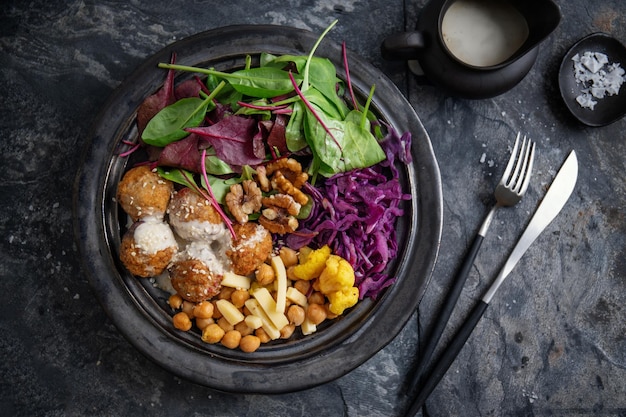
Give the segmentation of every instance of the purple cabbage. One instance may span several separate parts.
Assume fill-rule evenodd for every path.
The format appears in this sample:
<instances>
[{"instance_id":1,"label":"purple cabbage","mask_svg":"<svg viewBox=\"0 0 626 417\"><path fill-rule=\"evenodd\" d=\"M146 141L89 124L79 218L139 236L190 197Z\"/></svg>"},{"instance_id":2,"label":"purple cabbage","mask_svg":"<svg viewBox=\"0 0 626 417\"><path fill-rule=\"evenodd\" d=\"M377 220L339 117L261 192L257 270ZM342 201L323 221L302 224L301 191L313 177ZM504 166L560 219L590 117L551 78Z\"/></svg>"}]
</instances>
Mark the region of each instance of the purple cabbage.
<instances>
[{"instance_id":1,"label":"purple cabbage","mask_svg":"<svg viewBox=\"0 0 626 417\"><path fill-rule=\"evenodd\" d=\"M355 271L355 285L359 287L360 298L369 297L376 298L382 290L392 284L397 278L386 273L385 269L389 261L395 258L398 249L395 227L396 219L404 214L400 206L401 201L411 199L410 195L404 193L398 178L399 173L395 163L396 159L407 164L411 162L411 132L399 136L394 129L388 126L388 133L381 145L387 156L386 160L369 168L359 169L334 175L314 187L307 184L305 190L313 198L314 206L309 217L302 222L298 231L288 237L288 245L297 249L307 244L317 248L328 244L334 253L343 257L352 265Z\"/></svg>"}]
</instances>

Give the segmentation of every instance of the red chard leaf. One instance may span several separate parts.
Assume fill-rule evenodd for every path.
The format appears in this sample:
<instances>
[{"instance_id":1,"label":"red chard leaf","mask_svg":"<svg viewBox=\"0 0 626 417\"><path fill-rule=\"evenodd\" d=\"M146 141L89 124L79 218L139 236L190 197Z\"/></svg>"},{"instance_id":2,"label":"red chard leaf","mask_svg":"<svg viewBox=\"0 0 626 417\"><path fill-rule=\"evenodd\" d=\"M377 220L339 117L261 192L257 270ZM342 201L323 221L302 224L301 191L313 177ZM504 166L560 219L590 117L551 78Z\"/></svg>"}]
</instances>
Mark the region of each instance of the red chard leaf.
<instances>
[{"instance_id":1,"label":"red chard leaf","mask_svg":"<svg viewBox=\"0 0 626 417\"><path fill-rule=\"evenodd\" d=\"M276 117L267 140L268 145L273 149L277 149L283 156L289 152L286 143L286 129L287 119L285 115L279 114Z\"/></svg>"},{"instance_id":2,"label":"red chard leaf","mask_svg":"<svg viewBox=\"0 0 626 417\"><path fill-rule=\"evenodd\" d=\"M199 139L198 135L192 134L183 139L169 144L164 147L158 159L158 166L165 166L181 168L189 171L196 172L201 172L201 154L199 150Z\"/></svg>"},{"instance_id":3,"label":"red chard leaf","mask_svg":"<svg viewBox=\"0 0 626 417\"><path fill-rule=\"evenodd\" d=\"M265 156L265 148L264 144L266 135L267 137L267 132L262 123L260 121L257 125L257 130L253 137L252 141L252 145L253 153L257 158L263 159Z\"/></svg>"},{"instance_id":4,"label":"red chard leaf","mask_svg":"<svg viewBox=\"0 0 626 417\"><path fill-rule=\"evenodd\" d=\"M176 99L174 93L174 80L175 70L169 70L164 83L162 87L154 94L145 99L139 107L137 111L137 123L140 141L141 139L141 135L147 124L157 113L165 107L175 102ZM171 62L173 65L176 59L176 55L172 53Z\"/></svg>"},{"instance_id":5,"label":"red chard leaf","mask_svg":"<svg viewBox=\"0 0 626 417\"><path fill-rule=\"evenodd\" d=\"M194 79L190 79L183 82L175 88L175 93L176 99L179 100L183 98L194 97L198 97L200 92L203 88L202 82L195 78Z\"/></svg>"},{"instance_id":6,"label":"red chard leaf","mask_svg":"<svg viewBox=\"0 0 626 417\"><path fill-rule=\"evenodd\" d=\"M212 145L216 152L217 157L232 166L240 166L247 165L254 166L259 164L264 160L255 154L254 138L256 131L256 121L252 119L233 115L225 118L210 126L184 129L187 131L198 135Z\"/></svg>"}]
</instances>

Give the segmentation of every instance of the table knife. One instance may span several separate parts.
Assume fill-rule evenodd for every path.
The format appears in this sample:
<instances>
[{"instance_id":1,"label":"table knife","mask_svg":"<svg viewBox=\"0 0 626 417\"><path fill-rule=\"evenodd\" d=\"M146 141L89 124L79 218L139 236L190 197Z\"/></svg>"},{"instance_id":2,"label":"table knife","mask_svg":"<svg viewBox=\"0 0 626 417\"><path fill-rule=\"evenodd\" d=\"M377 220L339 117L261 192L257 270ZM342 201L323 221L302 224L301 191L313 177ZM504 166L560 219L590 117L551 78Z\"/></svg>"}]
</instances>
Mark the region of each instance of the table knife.
<instances>
[{"instance_id":1,"label":"table knife","mask_svg":"<svg viewBox=\"0 0 626 417\"><path fill-rule=\"evenodd\" d=\"M544 198L537 209L532 218L498 275L481 300L474 308L441 356L428 376L424 379L424 383L415 399L412 403L406 415L411 416L416 415L428 397L437 385L457 356L485 311L497 290L529 247L558 214L569 198L576 184L578 172L578 163L575 151L571 151L549 188Z\"/></svg>"}]
</instances>

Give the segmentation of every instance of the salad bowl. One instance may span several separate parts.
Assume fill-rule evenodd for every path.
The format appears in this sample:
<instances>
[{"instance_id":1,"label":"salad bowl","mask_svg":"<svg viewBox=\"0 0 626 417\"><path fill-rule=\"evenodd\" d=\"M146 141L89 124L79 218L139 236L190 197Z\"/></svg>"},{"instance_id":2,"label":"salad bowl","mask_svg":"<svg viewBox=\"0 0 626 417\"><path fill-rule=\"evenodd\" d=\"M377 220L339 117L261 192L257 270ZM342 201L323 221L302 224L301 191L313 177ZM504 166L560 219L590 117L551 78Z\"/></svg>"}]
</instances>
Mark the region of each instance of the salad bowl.
<instances>
[{"instance_id":1,"label":"salad bowl","mask_svg":"<svg viewBox=\"0 0 626 417\"><path fill-rule=\"evenodd\" d=\"M318 39L316 35L304 30L272 25L219 27L175 42L149 58L112 94L95 121L75 183L75 235L90 284L101 305L117 328L137 349L163 368L180 377L218 390L242 393L282 393L311 388L342 376L359 366L388 344L401 330L415 310L428 284L437 258L442 226L442 198L440 174L428 135L414 110L394 84L378 70L356 55L348 53L351 83L357 96L366 98L372 84L377 85L370 109L382 120L398 132L410 132L412 136L411 164L397 164L403 190L410 198L402 203L404 214L396 223L398 255L388 266L388 273L396 277L395 282L374 299L366 297L343 316L325 323L313 334L269 343L251 354L203 342L196 332L181 332L172 326L172 311L167 302L167 293L157 288L150 280L137 278L130 274L119 261L119 250L125 219L115 199L117 185L125 171L139 161L120 155L121 143L137 141L136 114L141 102L161 87L166 74L157 64L166 62L176 53L178 64L227 71L244 67L247 55L256 60L261 53L306 55ZM323 39L315 54L327 58L339 69L343 66L341 45Z\"/></svg>"}]
</instances>

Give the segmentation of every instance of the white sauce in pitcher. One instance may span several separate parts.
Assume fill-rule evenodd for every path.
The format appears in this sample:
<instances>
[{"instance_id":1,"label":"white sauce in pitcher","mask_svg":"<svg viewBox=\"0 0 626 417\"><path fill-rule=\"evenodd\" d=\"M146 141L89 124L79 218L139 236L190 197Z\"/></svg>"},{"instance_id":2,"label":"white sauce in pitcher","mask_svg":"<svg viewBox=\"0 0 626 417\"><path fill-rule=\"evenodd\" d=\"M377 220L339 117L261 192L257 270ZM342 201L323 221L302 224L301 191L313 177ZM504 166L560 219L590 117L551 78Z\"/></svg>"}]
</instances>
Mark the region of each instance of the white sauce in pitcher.
<instances>
[{"instance_id":1,"label":"white sauce in pitcher","mask_svg":"<svg viewBox=\"0 0 626 417\"><path fill-rule=\"evenodd\" d=\"M443 18L441 30L444 42L452 54L461 61L473 66L484 67L500 64L513 55L523 44L527 38L529 33L527 22L520 12L508 3L495 0L457 0L447 10Z\"/></svg>"}]
</instances>

